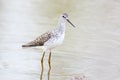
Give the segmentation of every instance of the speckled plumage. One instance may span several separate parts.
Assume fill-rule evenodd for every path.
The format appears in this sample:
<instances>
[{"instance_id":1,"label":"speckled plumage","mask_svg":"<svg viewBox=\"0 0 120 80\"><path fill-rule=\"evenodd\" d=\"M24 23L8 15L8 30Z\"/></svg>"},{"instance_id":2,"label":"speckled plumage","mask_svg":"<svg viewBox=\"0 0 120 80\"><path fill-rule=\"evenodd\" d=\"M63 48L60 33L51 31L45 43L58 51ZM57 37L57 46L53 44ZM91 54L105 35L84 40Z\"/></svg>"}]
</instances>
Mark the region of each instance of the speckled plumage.
<instances>
[{"instance_id":1,"label":"speckled plumage","mask_svg":"<svg viewBox=\"0 0 120 80\"><path fill-rule=\"evenodd\" d=\"M49 40L51 38L52 34L51 32L47 32L38 37L34 40L24 45L21 46L24 47L30 47L39 46L43 46L45 42Z\"/></svg>"}]
</instances>

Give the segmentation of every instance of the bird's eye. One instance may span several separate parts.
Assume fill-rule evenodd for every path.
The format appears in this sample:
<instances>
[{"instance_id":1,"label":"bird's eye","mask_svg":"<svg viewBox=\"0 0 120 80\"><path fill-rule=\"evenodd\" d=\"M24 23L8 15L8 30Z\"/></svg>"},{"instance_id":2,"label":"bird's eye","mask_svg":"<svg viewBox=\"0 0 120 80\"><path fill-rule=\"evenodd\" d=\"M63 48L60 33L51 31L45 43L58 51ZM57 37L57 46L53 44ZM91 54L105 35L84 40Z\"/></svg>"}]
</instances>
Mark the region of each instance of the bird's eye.
<instances>
[{"instance_id":1,"label":"bird's eye","mask_svg":"<svg viewBox=\"0 0 120 80\"><path fill-rule=\"evenodd\" d=\"M67 17L63 16L61 17L65 18Z\"/></svg>"}]
</instances>

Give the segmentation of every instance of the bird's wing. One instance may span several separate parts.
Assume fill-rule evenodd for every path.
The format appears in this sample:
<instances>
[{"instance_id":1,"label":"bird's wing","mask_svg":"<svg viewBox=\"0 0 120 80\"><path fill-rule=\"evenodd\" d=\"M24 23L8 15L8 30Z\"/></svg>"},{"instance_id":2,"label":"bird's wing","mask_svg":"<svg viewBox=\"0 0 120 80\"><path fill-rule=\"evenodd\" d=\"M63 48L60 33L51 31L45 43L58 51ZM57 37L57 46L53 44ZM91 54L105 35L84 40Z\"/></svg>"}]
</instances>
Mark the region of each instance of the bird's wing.
<instances>
[{"instance_id":1,"label":"bird's wing","mask_svg":"<svg viewBox=\"0 0 120 80\"><path fill-rule=\"evenodd\" d=\"M52 32L47 32L38 37L34 40L28 43L29 44L22 45L22 47L30 47L39 46L43 46L45 42L49 40L51 38L52 34Z\"/></svg>"}]
</instances>

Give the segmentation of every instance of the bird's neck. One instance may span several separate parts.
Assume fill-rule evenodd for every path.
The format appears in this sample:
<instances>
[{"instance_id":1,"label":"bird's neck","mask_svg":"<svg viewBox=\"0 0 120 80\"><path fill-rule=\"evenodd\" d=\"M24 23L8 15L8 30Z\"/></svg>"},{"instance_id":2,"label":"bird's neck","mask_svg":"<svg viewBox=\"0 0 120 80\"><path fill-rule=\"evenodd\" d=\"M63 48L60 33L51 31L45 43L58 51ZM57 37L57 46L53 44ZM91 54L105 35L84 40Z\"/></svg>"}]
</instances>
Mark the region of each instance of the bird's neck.
<instances>
[{"instance_id":1,"label":"bird's neck","mask_svg":"<svg viewBox=\"0 0 120 80\"><path fill-rule=\"evenodd\" d=\"M62 35L65 31L65 28L66 20L62 18L60 18L57 25L57 29Z\"/></svg>"}]
</instances>

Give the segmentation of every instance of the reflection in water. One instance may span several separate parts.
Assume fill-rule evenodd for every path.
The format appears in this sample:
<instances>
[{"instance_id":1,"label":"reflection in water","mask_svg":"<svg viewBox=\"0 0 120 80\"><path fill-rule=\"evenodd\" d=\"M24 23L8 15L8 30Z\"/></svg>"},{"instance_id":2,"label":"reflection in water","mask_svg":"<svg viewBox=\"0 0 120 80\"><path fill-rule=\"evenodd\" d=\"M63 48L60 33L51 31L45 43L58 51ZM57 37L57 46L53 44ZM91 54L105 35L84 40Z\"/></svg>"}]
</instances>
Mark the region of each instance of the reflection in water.
<instances>
[{"instance_id":1,"label":"reflection in water","mask_svg":"<svg viewBox=\"0 0 120 80\"><path fill-rule=\"evenodd\" d=\"M42 68L40 76L40 80L42 80L43 73L44 69L43 61L45 53L44 51L41 59L41 68Z\"/></svg>"},{"instance_id":2,"label":"reflection in water","mask_svg":"<svg viewBox=\"0 0 120 80\"><path fill-rule=\"evenodd\" d=\"M44 70L44 65L43 64L45 52L44 51L41 59L41 68L42 68L40 76L40 80L42 80L42 78ZM49 69L48 72L48 80L50 80L50 76L51 66L51 52L50 52L48 60Z\"/></svg>"},{"instance_id":3,"label":"reflection in water","mask_svg":"<svg viewBox=\"0 0 120 80\"><path fill-rule=\"evenodd\" d=\"M50 76L51 66L51 53L50 51L48 62L49 67L48 74L48 80L50 80Z\"/></svg>"}]
</instances>

